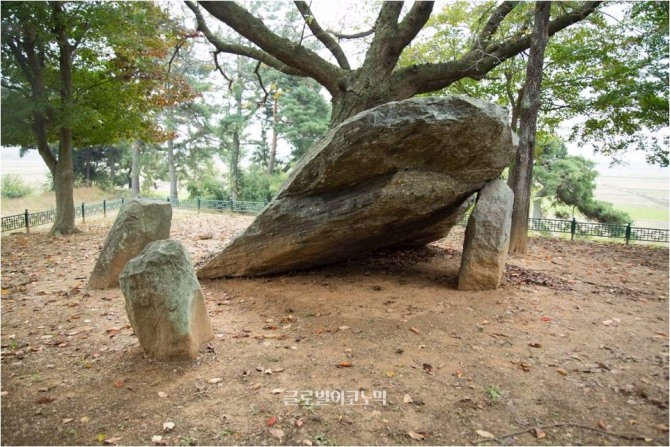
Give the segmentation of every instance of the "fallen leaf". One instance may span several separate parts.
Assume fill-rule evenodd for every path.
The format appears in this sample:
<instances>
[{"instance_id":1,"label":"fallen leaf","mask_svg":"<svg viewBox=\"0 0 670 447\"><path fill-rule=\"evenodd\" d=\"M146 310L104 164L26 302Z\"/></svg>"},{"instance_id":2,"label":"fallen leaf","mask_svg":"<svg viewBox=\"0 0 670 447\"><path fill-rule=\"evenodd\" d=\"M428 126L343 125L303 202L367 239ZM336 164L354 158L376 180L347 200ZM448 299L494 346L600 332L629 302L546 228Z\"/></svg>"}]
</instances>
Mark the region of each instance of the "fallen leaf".
<instances>
[{"instance_id":1,"label":"fallen leaf","mask_svg":"<svg viewBox=\"0 0 670 447\"><path fill-rule=\"evenodd\" d=\"M122 437L113 437L104 440L104 444L109 445L114 445L118 444Z\"/></svg>"},{"instance_id":2,"label":"fallen leaf","mask_svg":"<svg viewBox=\"0 0 670 447\"><path fill-rule=\"evenodd\" d=\"M556 371L560 374L564 376L566 376L568 375L568 371L566 369L562 368L557 368Z\"/></svg>"},{"instance_id":3,"label":"fallen leaf","mask_svg":"<svg viewBox=\"0 0 670 447\"><path fill-rule=\"evenodd\" d=\"M294 424L296 428L301 428L304 424L303 420L299 419L295 421Z\"/></svg>"},{"instance_id":4,"label":"fallen leaf","mask_svg":"<svg viewBox=\"0 0 670 447\"><path fill-rule=\"evenodd\" d=\"M106 437L106 435L102 433L99 433L96 438L99 443L103 443L105 441Z\"/></svg>"},{"instance_id":5,"label":"fallen leaf","mask_svg":"<svg viewBox=\"0 0 670 447\"><path fill-rule=\"evenodd\" d=\"M409 330L418 335L419 333L420 335L420 330L418 328L414 327L410 327Z\"/></svg>"},{"instance_id":6,"label":"fallen leaf","mask_svg":"<svg viewBox=\"0 0 670 447\"><path fill-rule=\"evenodd\" d=\"M546 433L541 429L539 428L534 428L532 431L534 436L538 439L542 439L546 437Z\"/></svg>"},{"instance_id":7,"label":"fallen leaf","mask_svg":"<svg viewBox=\"0 0 670 447\"><path fill-rule=\"evenodd\" d=\"M42 396L35 401L36 404L47 404L52 402L56 399L49 396Z\"/></svg>"},{"instance_id":8,"label":"fallen leaf","mask_svg":"<svg viewBox=\"0 0 670 447\"><path fill-rule=\"evenodd\" d=\"M353 366L351 362L347 361L342 361L335 365L339 368L346 367L351 367Z\"/></svg>"},{"instance_id":9,"label":"fallen leaf","mask_svg":"<svg viewBox=\"0 0 670 447\"><path fill-rule=\"evenodd\" d=\"M337 329L341 330L345 330L350 328L347 326L341 326Z\"/></svg>"},{"instance_id":10,"label":"fallen leaf","mask_svg":"<svg viewBox=\"0 0 670 447\"><path fill-rule=\"evenodd\" d=\"M395 376L396 374L396 372L392 370L390 370L386 372L386 376L389 378L391 378Z\"/></svg>"},{"instance_id":11,"label":"fallen leaf","mask_svg":"<svg viewBox=\"0 0 670 447\"><path fill-rule=\"evenodd\" d=\"M222 380L224 379L216 377L218 378L213 378L208 381L209 384L216 384L224 381Z\"/></svg>"},{"instance_id":12,"label":"fallen leaf","mask_svg":"<svg viewBox=\"0 0 670 447\"><path fill-rule=\"evenodd\" d=\"M270 417L267 422L267 426L270 427L276 424L277 422L277 417L273 415L273 416Z\"/></svg>"},{"instance_id":13,"label":"fallen leaf","mask_svg":"<svg viewBox=\"0 0 670 447\"><path fill-rule=\"evenodd\" d=\"M120 329L115 327L105 330L111 339L112 338L117 335L120 331Z\"/></svg>"},{"instance_id":14,"label":"fallen leaf","mask_svg":"<svg viewBox=\"0 0 670 447\"><path fill-rule=\"evenodd\" d=\"M410 437L415 440L423 440L425 439L425 435L424 434L413 431L409 431L411 432L408 432L409 437Z\"/></svg>"},{"instance_id":15,"label":"fallen leaf","mask_svg":"<svg viewBox=\"0 0 670 447\"><path fill-rule=\"evenodd\" d=\"M546 322L550 322L552 319L553 318L546 316L544 316L540 318L541 321Z\"/></svg>"},{"instance_id":16,"label":"fallen leaf","mask_svg":"<svg viewBox=\"0 0 670 447\"><path fill-rule=\"evenodd\" d=\"M158 392L158 397L161 398L166 398L168 397L167 393L160 391L162 392Z\"/></svg>"},{"instance_id":17,"label":"fallen leaf","mask_svg":"<svg viewBox=\"0 0 670 447\"><path fill-rule=\"evenodd\" d=\"M80 418L80 422L83 423L88 423L90 421L90 417L86 416L84 416Z\"/></svg>"},{"instance_id":18,"label":"fallen leaf","mask_svg":"<svg viewBox=\"0 0 670 447\"><path fill-rule=\"evenodd\" d=\"M270 429L269 431L272 436L276 438L280 439L284 437L284 433L283 430L279 429Z\"/></svg>"},{"instance_id":19,"label":"fallen leaf","mask_svg":"<svg viewBox=\"0 0 670 447\"><path fill-rule=\"evenodd\" d=\"M495 439L495 436L489 432L484 430L476 430L477 435L478 435L481 437L489 439Z\"/></svg>"},{"instance_id":20,"label":"fallen leaf","mask_svg":"<svg viewBox=\"0 0 670 447\"><path fill-rule=\"evenodd\" d=\"M427 363L423 363L423 369L428 373L430 373L432 371L433 367L432 365Z\"/></svg>"},{"instance_id":21,"label":"fallen leaf","mask_svg":"<svg viewBox=\"0 0 670 447\"><path fill-rule=\"evenodd\" d=\"M284 389L282 388L276 388L271 391L272 394L279 394L284 392Z\"/></svg>"},{"instance_id":22,"label":"fallen leaf","mask_svg":"<svg viewBox=\"0 0 670 447\"><path fill-rule=\"evenodd\" d=\"M610 319L602 321L602 324L606 326L610 326L613 322L613 320L608 320Z\"/></svg>"},{"instance_id":23,"label":"fallen leaf","mask_svg":"<svg viewBox=\"0 0 670 447\"><path fill-rule=\"evenodd\" d=\"M251 388L254 390L257 390L261 388L262 385L259 383L254 384Z\"/></svg>"},{"instance_id":24,"label":"fallen leaf","mask_svg":"<svg viewBox=\"0 0 670 447\"><path fill-rule=\"evenodd\" d=\"M413 403L413 399L412 398L409 394L405 394L403 398L403 402L406 404Z\"/></svg>"},{"instance_id":25,"label":"fallen leaf","mask_svg":"<svg viewBox=\"0 0 670 447\"><path fill-rule=\"evenodd\" d=\"M3 391L1 392L0 393L0 397L4 397L8 395L10 393L7 391Z\"/></svg>"},{"instance_id":26,"label":"fallen leaf","mask_svg":"<svg viewBox=\"0 0 670 447\"><path fill-rule=\"evenodd\" d=\"M123 379L118 379L113 382L113 386L117 388L122 388L126 385L125 384Z\"/></svg>"},{"instance_id":27,"label":"fallen leaf","mask_svg":"<svg viewBox=\"0 0 670 447\"><path fill-rule=\"evenodd\" d=\"M151 440L154 445L165 445L167 444L165 440L164 441L163 436L157 435L153 435Z\"/></svg>"},{"instance_id":28,"label":"fallen leaf","mask_svg":"<svg viewBox=\"0 0 670 447\"><path fill-rule=\"evenodd\" d=\"M302 441L302 444L306 446L311 446L313 445L311 441L311 440L306 439Z\"/></svg>"},{"instance_id":29,"label":"fallen leaf","mask_svg":"<svg viewBox=\"0 0 670 447\"><path fill-rule=\"evenodd\" d=\"M165 432L169 432L173 430L175 428L176 424L173 422L166 422L164 423L163 424L163 431Z\"/></svg>"},{"instance_id":30,"label":"fallen leaf","mask_svg":"<svg viewBox=\"0 0 670 447\"><path fill-rule=\"evenodd\" d=\"M598 421L598 425L601 429L605 430L607 429L607 425L605 421L601 420Z\"/></svg>"},{"instance_id":31,"label":"fallen leaf","mask_svg":"<svg viewBox=\"0 0 670 447\"><path fill-rule=\"evenodd\" d=\"M655 428L661 431L668 432L669 430L669 428L667 424L658 424L654 426L656 427Z\"/></svg>"},{"instance_id":32,"label":"fallen leaf","mask_svg":"<svg viewBox=\"0 0 670 447\"><path fill-rule=\"evenodd\" d=\"M71 418L64 418L63 420L62 418L62 423L65 424L67 424L73 421L75 419Z\"/></svg>"},{"instance_id":33,"label":"fallen leaf","mask_svg":"<svg viewBox=\"0 0 670 447\"><path fill-rule=\"evenodd\" d=\"M536 348L542 348L542 344L535 342L534 342L527 344L531 347Z\"/></svg>"}]
</instances>

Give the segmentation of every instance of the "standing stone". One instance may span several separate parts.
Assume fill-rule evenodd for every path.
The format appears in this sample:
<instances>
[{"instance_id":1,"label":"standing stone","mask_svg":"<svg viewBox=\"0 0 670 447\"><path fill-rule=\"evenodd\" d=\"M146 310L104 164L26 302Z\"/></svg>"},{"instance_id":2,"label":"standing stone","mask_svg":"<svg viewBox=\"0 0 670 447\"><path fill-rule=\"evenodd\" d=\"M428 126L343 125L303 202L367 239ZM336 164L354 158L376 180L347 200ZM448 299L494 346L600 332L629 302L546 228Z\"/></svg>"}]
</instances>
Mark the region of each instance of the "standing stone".
<instances>
[{"instance_id":1,"label":"standing stone","mask_svg":"<svg viewBox=\"0 0 670 447\"><path fill-rule=\"evenodd\" d=\"M88 287L92 289L103 289L117 287L119 283L119 275L129 260L139 255L147 244L157 240L168 239L170 234L172 211L171 205L167 203L157 203L135 199L128 201L121 207L105 243L88 282Z\"/></svg>"},{"instance_id":2,"label":"standing stone","mask_svg":"<svg viewBox=\"0 0 670 447\"><path fill-rule=\"evenodd\" d=\"M200 285L197 279L188 253L180 242L171 240L161 240L149 244L140 255L128 262L119 279L125 299L125 308L131 324L143 350L147 356L159 360L192 359L196 357L199 347L207 341L213 338L213 331L206 308Z\"/></svg>"},{"instance_id":3,"label":"standing stone","mask_svg":"<svg viewBox=\"0 0 670 447\"><path fill-rule=\"evenodd\" d=\"M246 230L197 270L199 278L272 274L339 262L379 249L422 245L443 238L461 218L467 199L491 180L497 178L514 156L515 138L508 124L507 112L498 106L466 97L430 97L391 102L360 113L339 124L312 146L275 198Z\"/></svg>"},{"instance_id":4,"label":"standing stone","mask_svg":"<svg viewBox=\"0 0 670 447\"><path fill-rule=\"evenodd\" d=\"M512 210L514 193L503 180L494 180L486 185L479 194L478 200L467 224L458 285L458 290L492 290L499 287L504 269L509 247Z\"/></svg>"}]
</instances>

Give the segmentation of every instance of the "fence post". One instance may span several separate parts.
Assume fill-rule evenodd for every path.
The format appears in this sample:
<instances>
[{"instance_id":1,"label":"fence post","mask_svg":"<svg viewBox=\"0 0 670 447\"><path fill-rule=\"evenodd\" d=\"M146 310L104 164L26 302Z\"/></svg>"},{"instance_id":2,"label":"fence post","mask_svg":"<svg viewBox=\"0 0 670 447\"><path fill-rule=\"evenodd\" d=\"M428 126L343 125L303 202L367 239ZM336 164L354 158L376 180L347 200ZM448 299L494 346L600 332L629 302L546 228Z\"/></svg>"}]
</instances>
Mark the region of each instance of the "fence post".
<instances>
[{"instance_id":1,"label":"fence post","mask_svg":"<svg viewBox=\"0 0 670 447\"><path fill-rule=\"evenodd\" d=\"M629 222L626 228L625 237L626 241L626 245L628 245L631 238L631 225Z\"/></svg>"},{"instance_id":2,"label":"fence post","mask_svg":"<svg viewBox=\"0 0 670 447\"><path fill-rule=\"evenodd\" d=\"M104 218L108 217L105 215L107 214L106 211L106 199L103 199L103 216Z\"/></svg>"},{"instance_id":3,"label":"fence post","mask_svg":"<svg viewBox=\"0 0 670 447\"><path fill-rule=\"evenodd\" d=\"M25 220L26 232L28 235L29 231L29 214L28 209L26 209L24 214Z\"/></svg>"},{"instance_id":4,"label":"fence post","mask_svg":"<svg viewBox=\"0 0 670 447\"><path fill-rule=\"evenodd\" d=\"M197 212L198 216L200 214L201 202L201 200L199 196L197 199Z\"/></svg>"},{"instance_id":5,"label":"fence post","mask_svg":"<svg viewBox=\"0 0 670 447\"><path fill-rule=\"evenodd\" d=\"M82 219L82 223L85 223L85 204L86 203L82 202L81 207Z\"/></svg>"},{"instance_id":6,"label":"fence post","mask_svg":"<svg viewBox=\"0 0 670 447\"><path fill-rule=\"evenodd\" d=\"M576 231L576 220L573 216L573 218L571 222L571 240L574 240L574 238Z\"/></svg>"}]
</instances>

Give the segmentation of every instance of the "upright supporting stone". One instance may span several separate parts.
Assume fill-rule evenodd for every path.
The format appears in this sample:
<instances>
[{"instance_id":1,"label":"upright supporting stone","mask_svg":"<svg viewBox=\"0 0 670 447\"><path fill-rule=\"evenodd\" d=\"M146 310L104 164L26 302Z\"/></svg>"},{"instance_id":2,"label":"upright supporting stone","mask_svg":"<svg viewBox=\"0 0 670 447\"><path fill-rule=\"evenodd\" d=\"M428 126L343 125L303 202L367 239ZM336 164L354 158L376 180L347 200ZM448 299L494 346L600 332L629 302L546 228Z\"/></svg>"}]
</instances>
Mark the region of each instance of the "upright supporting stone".
<instances>
[{"instance_id":1,"label":"upright supporting stone","mask_svg":"<svg viewBox=\"0 0 670 447\"><path fill-rule=\"evenodd\" d=\"M490 182L481 190L474 210L469 218L466 230L458 286L458 290L492 290L499 287L504 269L509 247L512 207L514 194L503 180L495 180Z\"/></svg>"},{"instance_id":2,"label":"upright supporting stone","mask_svg":"<svg viewBox=\"0 0 670 447\"><path fill-rule=\"evenodd\" d=\"M199 283L187 252L181 243L171 240L161 240L149 244L139 256L129 261L121 274L119 279L125 299L125 306L128 317L142 348L147 356L159 360L192 359L196 357L199 347L214 336Z\"/></svg>"},{"instance_id":3,"label":"upright supporting stone","mask_svg":"<svg viewBox=\"0 0 670 447\"><path fill-rule=\"evenodd\" d=\"M139 255L147 244L154 241L169 238L171 225L172 211L170 204L145 201L134 199L125 202L122 206L108 236L89 280L88 287L92 289L104 289L118 286L119 275L129 260Z\"/></svg>"}]
</instances>

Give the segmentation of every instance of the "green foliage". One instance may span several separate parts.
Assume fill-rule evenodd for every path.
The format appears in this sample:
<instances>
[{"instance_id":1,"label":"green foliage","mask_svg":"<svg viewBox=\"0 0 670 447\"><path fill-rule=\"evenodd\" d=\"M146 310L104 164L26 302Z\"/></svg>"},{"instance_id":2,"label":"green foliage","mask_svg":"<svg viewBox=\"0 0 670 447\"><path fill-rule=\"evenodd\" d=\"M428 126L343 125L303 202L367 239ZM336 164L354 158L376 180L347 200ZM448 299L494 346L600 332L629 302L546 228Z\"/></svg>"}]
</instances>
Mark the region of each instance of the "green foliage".
<instances>
[{"instance_id":1,"label":"green foliage","mask_svg":"<svg viewBox=\"0 0 670 447\"><path fill-rule=\"evenodd\" d=\"M668 166L668 137L661 132L668 124L668 2L646 2L615 3L612 8L623 9L623 20L612 19L606 5L569 30L552 36L546 51L542 93L542 106L538 126L546 132L555 134L562 126L569 125L569 141L582 145L590 145L597 151L614 156L618 153L630 150L644 151L649 162ZM425 29L432 31L429 39L418 40L404 52L401 62L404 66L455 59L465 53L482 27L481 17L494 6L494 2L474 3L461 1L445 5L443 10L431 18ZM482 80L462 79L450 86L446 92L464 94L498 103L511 109L515 128L525 74L525 58L521 55L503 62ZM530 30L532 3L516 9L502 22L499 32L501 36L526 34ZM560 10L565 5L556 1L552 10Z\"/></svg>"},{"instance_id":2,"label":"green foliage","mask_svg":"<svg viewBox=\"0 0 670 447\"><path fill-rule=\"evenodd\" d=\"M278 191L289 175L283 172L270 175L265 171L258 168L252 165L249 170L243 173L242 178L242 193L239 200L262 202L265 201L270 201Z\"/></svg>"},{"instance_id":3,"label":"green foliage","mask_svg":"<svg viewBox=\"0 0 670 447\"><path fill-rule=\"evenodd\" d=\"M15 175L3 175L2 178L1 196L5 198L19 198L24 197L29 195L33 192L33 188L29 185L24 182L19 176Z\"/></svg>"},{"instance_id":4,"label":"green foliage","mask_svg":"<svg viewBox=\"0 0 670 447\"><path fill-rule=\"evenodd\" d=\"M535 195L541 197L550 197L555 203L575 207L588 218L603 223L623 224L631 222L631 218L626 212L615 210L610 203L596 200L593 195L595 190L595 180L598 174L593 162L580 156L569 156L565 145L558 137L546 137L538 139L537 160L533 170L533 181L542 188Z\"/></svg>"},{"instance_id":5,"label":"green foliage","mask_svg":"<svg viewBox=\"0 0 670 447\"><path fill-rule=\"evenodd\" d=\"M48 117L49 141L57 141L59 127L65 123L73 129L74 146L78 148L114 142L136 135L148 140L159 138L152 113L158 105L164 73L162 66L155 63L165 55L176 30L167 16L155 3L147 2L65 2L66 30L71 42L75 42L72 74L74 103L70 105L61 104L58 53L53 26L52 8L48 2L2 2L2 115L3 145L35 146L35 138L32 132L33 113L37 111L45 112ZM39 66L29 66L30 47L37 52L41 61ZM35 73L38 69L43 75L43 93L36 90Z\"/></svg>"}]
</instances>

